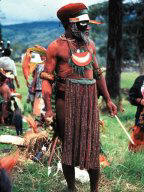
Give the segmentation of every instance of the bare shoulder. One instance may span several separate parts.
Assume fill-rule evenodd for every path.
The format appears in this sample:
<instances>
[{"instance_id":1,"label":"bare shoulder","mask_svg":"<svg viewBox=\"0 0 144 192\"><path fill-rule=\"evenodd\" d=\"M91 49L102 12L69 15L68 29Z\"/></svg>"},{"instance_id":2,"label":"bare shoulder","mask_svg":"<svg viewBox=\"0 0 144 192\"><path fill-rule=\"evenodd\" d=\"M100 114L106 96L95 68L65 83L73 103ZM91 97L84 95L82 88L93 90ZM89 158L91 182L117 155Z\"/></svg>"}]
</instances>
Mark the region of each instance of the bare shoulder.
<instances>
[{"instance_id":1,"label":"bare shoulder","mask_svg":"<svg viewBox=\"0 0 144 192\"><path fill-rule=\"evenodd\" d=\"M55 40L48 45L48 49L46 50L50 51L55 49L56 50L58 46L57 41L58 40Z\"/></svg>"},{"instance_id":2,"label":"bare shoulder","mask_svg":"<svg viewBox=\"0 0 144 192\"><path fill-rule=\"evenodd\" d=\"M67 41L62 39L63 38L59 38L57 39L51 43L48 47L48 55L51 55L52 57L67 58L69 53L69 49Z\"/></svg>"},{"instance_id":3,"label":"bare shoulder","mask_svg":"<svg viewBox=\"0 0 144 192\"><path fill-rule=\"evenodd\" d=\"M66 41L62 40L59 36L59 38L55 40L49 44L48 49L58 49L62 47L60 46L64 46L66 43Z\"/></svg>"}]
</instances>

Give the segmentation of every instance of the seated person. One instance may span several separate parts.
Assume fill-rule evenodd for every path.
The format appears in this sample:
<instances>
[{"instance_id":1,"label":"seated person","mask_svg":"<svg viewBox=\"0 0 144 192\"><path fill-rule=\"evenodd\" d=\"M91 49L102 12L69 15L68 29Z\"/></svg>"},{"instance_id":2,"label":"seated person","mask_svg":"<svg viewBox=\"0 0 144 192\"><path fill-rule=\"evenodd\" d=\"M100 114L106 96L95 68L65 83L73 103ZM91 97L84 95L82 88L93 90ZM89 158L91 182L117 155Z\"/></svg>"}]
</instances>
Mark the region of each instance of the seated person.
<instances>
[{"instance_id":1,"label":"seated person","mask_svg":"<svg viewBox=\"0 0 144 192\"><path fill-rule=\"evenodd\" d=\"M11 92L10 89L6 83L6 80L7 78L1 69L0 74L0 90L1 102L0 106L1 104L1 116L0 114L1 123L4 123L4 119L8 116L7 105L8 101L9 101L11 96Z\"/></svg>"},{"instance_id":2,"label":"seated person","mask_svg":"<svg viewBox=\"0 0 144 192\"><path fill-rule=\"evenodd\" d=\"M131 144L129 144L129 149L133 150L134 151L138 151L138 150L143 148L144 146L144 75L140 75L142 76L137 77L134 83L130 89L129 94L129 100L132 105L137 106L137 110L135 116L135 126L133 127L132 136L131 135L133 142L134 140L135 145Z\"/></svg>"},{"instance_id":3,"label":"seated person","mask_svg":"<svg viewBox=\"0 0 144 192\"><path fill-rule=\"evenodd\" d=\"M135 125L140 125L141 121L140 123L140 119L139 119L141 114L144 109L144 75L137 77L133 85L130 89L129 94L129 99L131 104L137 106L137 111L135 117Z\"/></svg>"},{"instance_id":4,"label":"seated person","mask_svg":"<svg viewBox=\"0 0 144 192\"><path fill-rule=\"evenodd\" d=\"M14 83L13 82L13 78L14 78L15 81L18 88L20 87L17 77L17 72L15 62L10 58L11 52L11 50L6 48L6 50L5 48L2 54L2 57L0 59L0 68L4 69L6 72L11 72L11 76L13 76L13 77L9 77L7 80L7 83L11 90L14 91L15 89Z\"/></svg>"}]
</instances>

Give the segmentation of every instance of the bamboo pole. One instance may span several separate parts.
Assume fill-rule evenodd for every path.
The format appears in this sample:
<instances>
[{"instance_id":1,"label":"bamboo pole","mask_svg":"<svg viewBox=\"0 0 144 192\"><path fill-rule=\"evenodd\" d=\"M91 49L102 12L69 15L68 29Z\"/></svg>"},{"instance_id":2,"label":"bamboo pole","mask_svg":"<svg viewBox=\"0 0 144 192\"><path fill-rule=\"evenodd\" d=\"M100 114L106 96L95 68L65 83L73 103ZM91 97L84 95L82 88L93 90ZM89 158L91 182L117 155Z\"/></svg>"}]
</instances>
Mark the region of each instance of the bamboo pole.
<instances>
[{"instance_id":1,"label":"bamboo pole","mask_svg":"<svg viewBox=\"0 0 144 192\"><path fill-rule=\"evenodd\" d=\"M134 141L132 139L129 134L125 128L122 124L120 120L116 114L115 117L117 120L121 127L124 131L129 139L133 145L135 145Z\"/></svg>"}]
</instances>

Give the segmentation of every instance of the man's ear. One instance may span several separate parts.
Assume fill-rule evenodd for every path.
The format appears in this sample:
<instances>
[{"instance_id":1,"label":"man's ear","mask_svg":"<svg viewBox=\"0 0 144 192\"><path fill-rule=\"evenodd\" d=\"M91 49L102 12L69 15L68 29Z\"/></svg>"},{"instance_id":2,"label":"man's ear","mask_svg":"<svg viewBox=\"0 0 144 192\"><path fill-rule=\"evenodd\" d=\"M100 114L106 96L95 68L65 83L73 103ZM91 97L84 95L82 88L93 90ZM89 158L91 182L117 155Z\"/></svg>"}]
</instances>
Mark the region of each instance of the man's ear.
<instances>
[{"instance_id":1,"label":"man's ear","mask_svg":"<svg viewBox=\"0 0 144 192\"><path fill-rule=\"evenodd\" d=\"M65 28L65 30L70 31L71 31L72 23L69 22L69 24L68 22Z\"/></svg>"}]
</instances>

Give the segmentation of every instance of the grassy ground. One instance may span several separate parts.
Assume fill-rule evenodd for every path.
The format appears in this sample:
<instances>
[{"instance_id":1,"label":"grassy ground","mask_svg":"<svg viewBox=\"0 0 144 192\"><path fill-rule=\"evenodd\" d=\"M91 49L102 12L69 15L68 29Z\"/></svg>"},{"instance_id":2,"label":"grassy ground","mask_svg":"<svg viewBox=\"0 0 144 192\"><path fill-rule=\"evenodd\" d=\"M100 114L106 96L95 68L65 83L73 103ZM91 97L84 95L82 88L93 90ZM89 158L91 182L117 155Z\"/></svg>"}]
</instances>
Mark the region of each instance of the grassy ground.
<instances>
[{"instance_id":1,"label":"grassy ground","mask_svg":"<svg viewBox=\"0 0 144 192\"><path fill-rule=\"evenodd\" d=\"M111 164L110 167L101 170L100 192L140 192L144 191L144 153L141 152L137 153L132 153L128 151L128 139L124 132L120 126L115 118L112 118L105 114L101 114L100 117L104 120L105 126L104 130L101 133L101 142L104 150L107 155L107 157ZM52 174L48 178L47 173L47 164L42 164L36 163L29 161L25 161L18 164L13 171L11 175L12 180L13 184L13 192L30 192L28 191L36 192L53 192L64 191L66 187L65 186L64 178L62 173L58 173L55 177L55 171L56 167L54 165ZM134 124L134 116L136 109L133 105L132 107L127 100L127 96L124 96L123 103L124 109L125 107L125 112L118 115L123 124L129 132L129 127ZM17 64L18 73L19 81L20 79L21 88L17 91L22 94L23 98L23 102L25 113L30 112L31 108L26 102L27 88L25 85L25 81L23 77L20 64ZM122 73L121 87L124 89L130 88L134 80L138 75L137 73ZM77 187L79 192L89 192L89 183L83 184L77 182ZM14 150L14 147L10 145L4 145L0 144L0 155L2 155L4 149L10 150ZM15 134L15 130L4 127L4 131L0 130L0 134L6 133L11 134ZM27 127L24 128L27 129Z\"/></svg>"}]
</instances>

